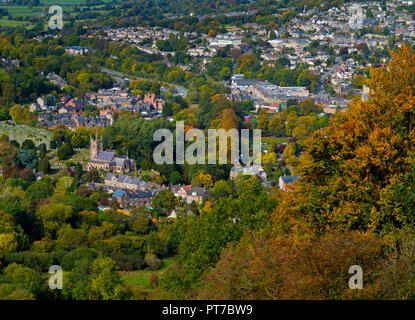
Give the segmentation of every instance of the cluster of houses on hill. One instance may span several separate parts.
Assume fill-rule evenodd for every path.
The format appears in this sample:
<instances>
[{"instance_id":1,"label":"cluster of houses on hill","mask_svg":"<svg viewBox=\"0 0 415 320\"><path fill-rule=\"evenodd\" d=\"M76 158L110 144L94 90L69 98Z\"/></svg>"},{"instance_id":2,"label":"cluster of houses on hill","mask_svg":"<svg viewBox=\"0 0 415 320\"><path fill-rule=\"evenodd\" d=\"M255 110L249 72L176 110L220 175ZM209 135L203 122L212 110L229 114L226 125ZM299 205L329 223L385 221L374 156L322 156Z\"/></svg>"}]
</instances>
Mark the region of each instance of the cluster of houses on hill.
<instances>
[{"instance_id":1,"label":"cluster of houses on hill","mask_svg":"<svg viewBox=\"0 0 415 320\"><path fill-rule=\"evenodd\" d=\"M174 56L175 52L159 51L158 44L160 40L168 40L172 35L185 37L188 41L187 54L191 57L192 64L177 65L184 70L191 68L198 64L202 73L206 71L208 65L221 49L230 47L240 54L257 52L260 57L259 63L274 66L282 60L286 63L283 67L288 69L305 68L321 76L321 82L317 94L311 94L306 88L276 86L266 81L245 79L240 75L235 74L230 84L231 92L230 98L242 100L252 99L258 107L264 108L271 112L278 112L280 105L291 99L300 100L310 97L323 107L326 113L344 112L349 102L347 98L353 95L360 95L364 92L353 84L353 80L364 67L373 67L371 59L357 59L360 54L379 56L373 52L385 52L389 45L389 35L400 36L394 40L398 46L415 38L415 22L405 10L399 10L400 2L395 1L382 4L374 1L361 3L362 11L352 10L351 6L344 5L326 10L311 9L300 12L286 23L271 31L259 23L245 23L241 26L231 25L225 26L226 32L218 34L198 34L192 31L181 33L176 30L160 27L92 28L88 29L88 37L101 37L112 41L128 43L149 54L160 54L169 66L173 65L169 58ZM324 81L334 90L325 92ZM384 63L388 57L382 55L378 63ZM278 18L285 14L282 10L274 14ZM357 32L362 28L368 28L364 33ZM150 112L147 110L139 110L139 112Z\"/></svg>"},{"instance_id":2,"label":"cluster of houses on hill","mask_svg":"<svg viewBox=\"0 0 415 320\"><path fill-rule=\"evenodd\" d=\"M358 60L354 56L342 62L340 58L346 54L360 54L363 45L369 49L371 54L375 51L379 52L389 48L389 36L394 34L397 46L415 38L415 22L406 10L400 10L401 3L409 4L408 1L391 1L381 4L375 1L367 2L356 4L362 9L353 9L351 5L344 5L323 10L319 9L310 9L299 12L288 22L271 31L259 23L246 23L240 25L225 25L226 32L215 35L201 34L190 31L181 34L176 30L161 27L91 28L88 33L88 37L101 37L116 42L128 43L147 53L162 55L167 65L172 65L168 58L174 56L175 52L159 51L157 44L160 40L168 40L172 35L185 37L188 41L188 54L193 62L200 61L200 71L206 71L206 67L221 49L228 46L239 50L240 53L259 52L261 64L275 65L282 58L289 63L284 67L292 69L306 66L308 70L315 72L334 87L337 97L344 97L351 89L356 95L361 93L350 85L358 69L373 66L369 59ZM295 98L300 99L309 94L305 88L273 88L257 83L253 86L246 81L245 85L232 85L232 89L249 86L256 88L251 97L268 105L271 100L275 104L280 100ZM247 97L246 91L240 90L233 93L237 97L243 99ZM323 105L331 106L330 111L336 103L326 98ZM285 14L282 8L274 17L279 18ZM185 70L193 66L188 64L178 66ZM249 11L232 14L247 15ZM364 33L357 32L363 28L367 28ZM344 102L336 106L341 110ZM381 63L385 62L388 57L384 56ZM325 93L321 86L319 94Z\"/></svg>"},{"instance_id":3,"label":"cluster of houses on hill","mask_svg":"<svg viewBox=\"0 0 415 320\"><path fill-rule=\"evenodd\" d=\"M323 107L325 113L345 112L346 109L350 102L349 99L330 96L324 93L311 94L307 88L303 87L283 87L277 86L265 80L249 79L244 79L243 75L235 74L237 75L232 76L231 85L231 93L228 98L243 101L248 99L253 101L256 110L262 109L270 113L277 113L281 111L289 100L301 101L308 98L312 98L315 102ZM339 74L343 69L340 69L336 72Z\"/></svg>"},{"instance_id":4,"label":"cluster of houses on hill","mask_svg":"<svg viewBox=\"0 0 415 320\"><path fill-rule=\"evenodd\" d=\"M39 97L36 102L29 106L30 111L36 113L41 124L52 128L61 123L71 129L75 129L80 126L91 128L99 126L104 128L112 124L114 114L124 110L133 114L138 113L147 118L157 117L161 115L164 101L153 94L146 94L143 99L133 96L129 90L114 87L110 89L100 89L94 93L87 93L83 99L74 98L68 95L58 100L53 96L43 97ZM51 81L61 86L65 86L66 82L55 74L49 74L48 77ZM95 107L97 111L95 114L85 114L85 110L88 105Z\"/></svg>"},{"instance_id":5,"label":"cluster of houses on hill","mask_svg":"<svg viewBox=\"0 0 415 320\"><path fill-rule=\"evenodd\" d=\"M17 66L20 66L20 61L18 59L6 58L2 58L0 61L0 66L5 69L8 70L10 70Z\"/></svg>"}]
</instances>

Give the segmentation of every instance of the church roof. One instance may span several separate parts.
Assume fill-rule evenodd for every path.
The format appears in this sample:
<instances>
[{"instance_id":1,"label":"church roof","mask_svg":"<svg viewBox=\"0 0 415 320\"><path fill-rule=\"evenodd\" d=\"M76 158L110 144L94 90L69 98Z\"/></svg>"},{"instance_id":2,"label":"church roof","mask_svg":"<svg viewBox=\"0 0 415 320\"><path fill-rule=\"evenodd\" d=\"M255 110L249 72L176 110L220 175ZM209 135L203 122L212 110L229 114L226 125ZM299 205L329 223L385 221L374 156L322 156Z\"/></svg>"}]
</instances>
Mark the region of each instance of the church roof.
<instances>
[{"instance_id":1,"label":"church roof","mask_svg":"<svg viewBox=\"0 0 415 320\"><path fill-rule=\"evenodd\" d=\"M121 166L119 165L123 165L126 160L124 157L115 157L114 160L116 165Z\"/></svg>"},{"instance_id":2,"label":"church roof","mask_svg":"<svg viewBox=\"0 0 415 320\"><path fill-rule=\"evenodd\" d=\"M95 156L94 160L106 161L110 161L114 158L115 154L116 153L112 152L101 151Z\"/></svg>"}]
</instances>

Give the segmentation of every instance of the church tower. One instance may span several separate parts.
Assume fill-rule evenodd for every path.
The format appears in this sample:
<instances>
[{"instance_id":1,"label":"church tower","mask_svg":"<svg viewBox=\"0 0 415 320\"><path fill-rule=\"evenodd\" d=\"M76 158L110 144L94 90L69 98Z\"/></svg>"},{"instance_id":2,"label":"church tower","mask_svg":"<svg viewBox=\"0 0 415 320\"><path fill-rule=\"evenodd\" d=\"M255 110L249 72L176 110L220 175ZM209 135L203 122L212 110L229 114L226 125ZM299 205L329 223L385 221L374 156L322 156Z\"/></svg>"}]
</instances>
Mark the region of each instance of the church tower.
<instances>
[{"instance_id":1,"label":"church tower","mask_svg":"<svg viewBox=\"0 0 415 320\"><path fill-rule=\"evenodd\" d=\"M103 151L103 147L102 140L97 138L95 139L94 140L91 136L90 147L90 159L92 160L97 156L99 152Z\"/></svg>"}]
</instances>

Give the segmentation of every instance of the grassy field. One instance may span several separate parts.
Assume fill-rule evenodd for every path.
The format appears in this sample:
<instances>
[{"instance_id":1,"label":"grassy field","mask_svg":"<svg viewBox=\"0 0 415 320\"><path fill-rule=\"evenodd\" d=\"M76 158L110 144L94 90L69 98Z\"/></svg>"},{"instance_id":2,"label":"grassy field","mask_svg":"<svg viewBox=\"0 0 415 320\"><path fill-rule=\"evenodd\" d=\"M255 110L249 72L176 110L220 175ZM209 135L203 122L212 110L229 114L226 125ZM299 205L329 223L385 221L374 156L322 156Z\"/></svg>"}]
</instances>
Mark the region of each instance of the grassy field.
<instances>
[{"instance_id":1,"label":"grassy field","mask_svg":"<svg viewBox=\"0 0 415 320\"><path fill-rule=\"evenodd\" d=\"M56 5L78 5L82 4L86 2L86 0L42 0L39 2L43 5L49 5L47 6Z\"/></svg>"},{"instance_id":2,"label":"grassy field","mask_svg":"<svg viewBox=\"0 0 415 320\"><path fill-rule=\"evenodd\" d=\"M30 23L24 21L20 21L8 20L3 18L1 19L0 20L0 26L7 27L16 27L25 25Z\"/></svg>"},{"instance_id":3,"label":"grassy field","mask_svg":"<svg viewBox=\"0 0 415 320\"><path fill-rule=\"evenodd\" d=\"M83 4L86 3L86 0L42 0L39 2L43 5L51 6L52 5L61 5L74 6L78 6ZM103 2L112 2L112 0L103 0Z\"/></svg>"},{"instance_id":4,"label":"grassy field","mask_svg":"<svg viewBox=\"0 0 415 320\"><path fill-rule=\"evenodd\" d=\"M46 13L48 9L48 6L35 6L31 7L27 6L8 6L4 8L7 9L9 15L15 17L28 17L37 16L41 14L42 13Z\"/></svg>"},{"instance_id":5,"label":"grassy field","mask_svg":"<svg viewBox=\"0 0 415 320\"><path fill-rule=\"evenodd\" d=\"M269 150L271 146L273 143L277 145L285 144L289 142L290 137L262 137L261 139L263 147Z\"/></svg>"},{"instance_id":6,"label":"grassy field","mask_svg":"<svg viewBox=\"0 0 415 320\"><path fill-rule=\"evenodd\" d=\"M175 264L177 257L170 257L162 260L162 269L155 271L147 270L147 269L135 271L120 271L123 281L128 285L138 286L142 288L152 290L149 286L150 278L152 274L156 274L159 278L167 269L169 267Z\"/></svg>"},{"instance_id":7,"label":"grassy field","mask_svg":"<svg viewBox=\"0 0 415 320\"><path fill-rule=\"evenodd\" d=\"M8 19L9 16L14 18L17 17L27 18L28 17L41 17L42 14L47 14L50 6L54 5L58 5L62 6L64 16L63 20L64 24L68 22L65 20L65 16L76 16L79 18L78 21L92 21L96 19L88 19L82 20L82 14L76 13L74 11L75 6L80 9L86 8L88 7L84 5L87 0L42 0L41 5L35 6L18 5L8 6L0 6L1 8L5 8L8 12L8 15L1 18L0 21L0 27L13 27L26 26L27 29L33 28L34 25L27 21L17 21ZM102 13L107 12L102 5L95 6L89 7L93 12ZM47 28L48 16L42 16L45 22L45 31ZM112 1L110 0L103 0L106 1Z\"/></svg>"},{"instance_id":8,"label":"grassy field","mask_svg":"<svg viewBox=\"0 0 415 320\"><path fill-rule=\"evenodd\" d=\"M10 122L4 121L0 123L0 134L7 134L11 140L16 140L20 144L27 139L32 140L36 146L40 145L41 143L45 143L49 148L50 141L52 138L52 133L45 129L36 128L24 125L16 124Z\"/></svg>"}]
</instances>

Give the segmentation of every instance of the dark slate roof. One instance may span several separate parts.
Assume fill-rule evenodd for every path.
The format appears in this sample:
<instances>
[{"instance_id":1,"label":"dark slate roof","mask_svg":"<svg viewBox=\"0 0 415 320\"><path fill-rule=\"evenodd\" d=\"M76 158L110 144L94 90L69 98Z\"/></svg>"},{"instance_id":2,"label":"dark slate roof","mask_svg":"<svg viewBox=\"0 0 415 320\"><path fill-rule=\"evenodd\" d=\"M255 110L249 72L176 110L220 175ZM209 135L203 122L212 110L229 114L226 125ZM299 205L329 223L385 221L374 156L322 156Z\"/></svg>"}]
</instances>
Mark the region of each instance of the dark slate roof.
<instances>
[{"instance_id":1,"label":"dark slate roof","mask_svg":"<svg viewBox=\"0 0 415 320\"><path fill-rule=\"evenodd\" d=\"M287 184L293 183L294 182L299 179L299 177L297 174L296 176L292 177L294 176L281 176L281 179Z\"/></svg>"},{"instance_id":2,"label":"dark slate roof","mask_svg":"<svg viewBox=\"0 0 415 320\"><path fill-rule=\"evenodd\" d=\"M116 153L112 152L100 151L94 159L95 160L107 161L111 161L114 158L115 154Z\"/></svg>"},{"instance_id":3,"label":"dark slate roof","mask_svg":"<svg viewBox=\"0 0 415 320\"><path fill-rule=\"evenodd\" d=\"M198 196L200 196L204 197L209 195L209 191L206 190L200 187L193 187L189 189L188 194L189 195L193 195L194 193Z\"/></svg>"},{"instance_id":4,"label":"dark slate roof","mask_svg":"<svg viewBox=\"0 0 415 320\"><path fill-rule=\"evenodd\" d=\"M131 199L132 198L142 199L145 198L152 198L153 194L151 193L153 192L147 191L138 190L138 191L129 193Z\"/></svg>"},{"instance_id":5,"label":"dark slate roof","mask_svg":"<svg viewBox=\"0 0 415 320\"><path fill-rule=\"evenodd\" d=\"M105 180L111 180L114 175L118 182L122 182L127 184L131 184L140 185L144 181L139 179L139 178L122 175L111 173L110 173L106 176Z\"/></svg>"},{"instance_id":6,"label":"dark slate roof","mask_svg":"<svg viewBox=\"0 0 415 320\"><path fill-rule=\"evenodd\" d=\"M116 165L123 165L126 160L126 158L124 157L115 157L114 160Z\"/></svg>"}]
</instances>

